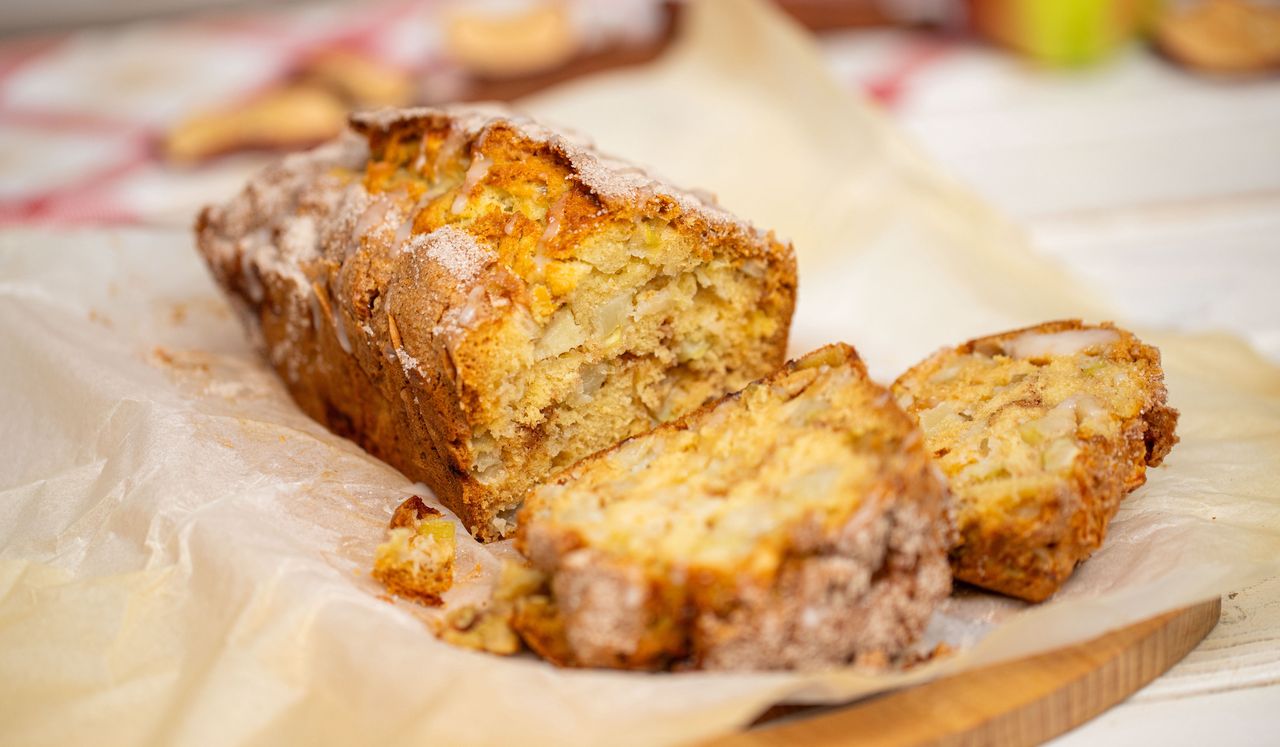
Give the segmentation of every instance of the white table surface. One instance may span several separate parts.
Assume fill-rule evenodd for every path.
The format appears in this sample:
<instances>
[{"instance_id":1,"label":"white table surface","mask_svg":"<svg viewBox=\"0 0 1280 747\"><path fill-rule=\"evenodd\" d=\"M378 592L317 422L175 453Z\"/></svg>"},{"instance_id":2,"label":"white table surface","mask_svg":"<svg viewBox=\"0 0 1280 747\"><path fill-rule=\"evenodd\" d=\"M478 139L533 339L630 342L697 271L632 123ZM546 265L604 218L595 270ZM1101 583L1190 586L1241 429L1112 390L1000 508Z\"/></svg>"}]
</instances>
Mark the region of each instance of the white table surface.
<instances>
[{"instance_id":1,"label":"white table surface","mask_svg":"<svg viewBox=\"0 0 1280 747\"><path fill-rule=\"evenodd\" d=\"M1035 69L1002 54L968 46L948 45L910 75L892 111L927 151L954 175L1027 227L1038 250L1099 290L1132 324L1194 331L1227 330L1245 337L1264 355L1280 363L1280 79L1229 83L1192 77L1142 49L1132 49L1107 65L1088 71L1058 72ZM1224 595L1221 621L1202 644L1173 669L1104 715L1054 741L1056 747L1147 744L1280 745L1280 577ZM852 83L877 79L918 52L921 41L905 33L877 31L837 34L823 43L836 71Z\"/></svg>"}]
</instances>

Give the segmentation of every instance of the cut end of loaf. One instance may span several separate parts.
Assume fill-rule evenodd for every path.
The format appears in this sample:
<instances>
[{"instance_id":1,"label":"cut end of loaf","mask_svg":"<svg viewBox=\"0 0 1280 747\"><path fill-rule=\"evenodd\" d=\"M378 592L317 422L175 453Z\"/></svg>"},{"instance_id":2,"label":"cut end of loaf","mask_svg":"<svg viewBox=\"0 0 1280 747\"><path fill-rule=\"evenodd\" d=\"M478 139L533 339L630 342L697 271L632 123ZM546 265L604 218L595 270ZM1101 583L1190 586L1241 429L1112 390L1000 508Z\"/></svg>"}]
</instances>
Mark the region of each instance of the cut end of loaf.
<instances>
[{"instance_id":1,"label":"cut end of loaf","mask_svg":"<svg viewBox=\"0 0 1280 747\"><path fill-rule=\"evenodd\" d=\"M635 167L613 165L571 140L518 117L455 116L427 112L356 124L370 137L371 157L364 182L371 194L399 205L413 200L411 233L458 231L492 252L474 261L475 252L449 251L440 266L461 281L459 267L475 278L487 261L518 280L508 314L477 308L470 316L471 327L451 349L471 430L464 459L484 523L472 529L486 540L510 533L523 493L538 480L599 449L679 415L764 373L781 361L795 288L789 250L687 193L659 183Z\"/></svg>"}]
</instances>

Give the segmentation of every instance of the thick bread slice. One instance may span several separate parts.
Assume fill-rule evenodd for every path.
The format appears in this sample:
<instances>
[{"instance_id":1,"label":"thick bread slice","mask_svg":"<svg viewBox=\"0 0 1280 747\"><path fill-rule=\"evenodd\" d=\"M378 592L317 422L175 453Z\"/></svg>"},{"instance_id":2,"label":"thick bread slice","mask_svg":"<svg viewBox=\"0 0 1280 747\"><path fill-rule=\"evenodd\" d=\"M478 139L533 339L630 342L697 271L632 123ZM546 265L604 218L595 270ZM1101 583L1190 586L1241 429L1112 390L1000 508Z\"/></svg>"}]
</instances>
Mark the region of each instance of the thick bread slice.
<instances>
[{"instance_id":1,"label":"thick bread slice","mask_svg":"<svg viewBox=\"0 0 1280 747\"><path fill-rule=\"evenodd\" d=\"M1100 544L1123 496L1144 483L1147 466L1157 466L1176 442L1177 411L1167 406L1159 351L1111 324L1091 325L1070 319L985 337L940 352L903 374L892 387L898 402L921 423L930 453L946 474L955 497L959 543L950 553L955 576L963 581L1031 601L1047 599Z\"/></svg>"},{"instance_id":2,"label":"thick bread slice","mask_svg":"<svg viewBox=\"0 0 1280 747\"><path fill-rule=\"evenodd\" d=\"M354 118L354 133L311 153L286 158L251 181L238 198L203 212L197 226L198 245L218 281L237 303L302 409L427 486L482 540L511 533L515 510L528 487L583 457L743 386L782 364L795 296L795 260L790 247L727 214L713 204L500 108L471 106L386 112Z\"/></svg>"},{"instance_id":3,"label":"thick bread slice","mask_svg":"<svg viewBox=\"0 0 1280 747\"><path fill-rule=\"evenodd\" d=\"M694 413L585 460L532 492L521 512L516 544L550 583L516 604L515 626L532 648L561 664L641 669L684 667L715 669L818 668L855 662L882 664L903 653L922 631L936 605L949 593L947 495L942 479L928 461L919 432L882 387L871 382L853 348L833 344L789 364L779 372Z\"/></svg>"}]
</instances>

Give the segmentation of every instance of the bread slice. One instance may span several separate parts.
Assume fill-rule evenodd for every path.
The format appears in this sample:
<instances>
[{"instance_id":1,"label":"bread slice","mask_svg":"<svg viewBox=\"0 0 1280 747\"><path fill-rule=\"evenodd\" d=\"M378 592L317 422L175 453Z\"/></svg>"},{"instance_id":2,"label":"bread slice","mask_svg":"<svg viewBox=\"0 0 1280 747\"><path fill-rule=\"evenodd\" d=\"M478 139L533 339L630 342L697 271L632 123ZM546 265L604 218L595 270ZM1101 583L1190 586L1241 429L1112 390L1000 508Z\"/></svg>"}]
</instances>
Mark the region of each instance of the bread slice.
<instances>
[{"instance_id":1,"label":"bread slice","mask_svg":"<svg viewBox=\"0 0 1280 747\"><path fill-rule=\"evenodd\" d=\"M1177 440L1174 432L1179 413L1167 405L1159 352L1112 324L1088 325L1069 319L981 338L938 353L903 374L892 387L899 404L918 419L931 454L947 476L955 498L959 544L950 553L955 576L963 581L1030 601L1041 601L1053 595L1077 565L1099 547L1122 498L1145 481L1146 467L1159 465Z\"/></svg>"},{"instance_id":2,"label":"bread slice","mask_svg":"<svg viewBox=\"0 0 1280 747\"><path fill-rule=\"evenodd\" d=\"M521 513L516 545L549 581L544 591L527 594L517 605L514 624L530 647L564 665L642 669L685 667L713 669L817 668L850 663L883 663L899 655L923 630L936 604L949 594L947 490L926 456L920 434L883 388L871 382L853 348L832 344L791 363L777 373L696 412L586 459L532 492Z\"/></svg>"},{"instance_id":3,"label":"bread slice","mask_svg":"<svg viewBox=\"0 0 1280 747\"><path fill-rule=\"evenodd\" d=\"M198 245L218 281L237 303L297 402L306 412L429 487L482 540L510 534L515 512L527 488L582 457L679 415L773 370L784 360L796 282L793 250L712 204L508 111L487 106L381 112L353 118L354 132L317 151L287 158L251 181L238 198L203 212L197 224Z\"/></svg>"}]
</instances>

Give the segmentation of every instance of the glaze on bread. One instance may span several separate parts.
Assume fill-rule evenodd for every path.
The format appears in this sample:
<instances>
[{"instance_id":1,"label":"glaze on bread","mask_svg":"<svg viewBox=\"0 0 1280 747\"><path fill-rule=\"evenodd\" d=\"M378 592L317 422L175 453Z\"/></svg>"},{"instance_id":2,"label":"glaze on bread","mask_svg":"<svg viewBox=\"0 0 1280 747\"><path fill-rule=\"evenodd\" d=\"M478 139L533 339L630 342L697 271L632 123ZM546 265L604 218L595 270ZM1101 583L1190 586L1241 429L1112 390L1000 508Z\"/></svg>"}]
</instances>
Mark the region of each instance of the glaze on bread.
<instances>
[{"instance_id":1,"label":"glaze on bread","mask_svg":"<svg viewBox=\"0 0 1280 747\"><path fill-rule=\"evenodd\" d=\"M947 476L954 495L959 542L950 555L955 575L960 580L1030 601L1043 601L1057 590L1077 565L1099 547L1122 498L1145 482L1146 468L1160 463L1174 445L1178 412L1167 405L1159 352L1112 324L1088 325L1070 319L984 337L938 353L903 374L892 387L899 404L918 419L931 454Z\"/></svg>"},{"instance_id":2,"label":"glaze on bread","mask_svg":"<svg viewBox=\"0 0 1280 747\"><path fill-rule=\"evenodd\" d=\"M353 133L311 153L289 157L251 181L244 192L224 206L205 208L197 224L198 246L218 281L238 305L295 399L304 411L432 489L478 539L491 540L511 533L520 499L531 486L582 457L676 417L777 368L784 358L797 283L792 249L698 196L658 181L636 167L600 155L586 144L498 108L468 106L383 112L353 117Z\"/></svg>"},{"instance_id":3,"label":"glaze on bread","mask_svg":"<svg viewBox=\"0 0 1280 747\"><path fill-rule=\"evenodd\" d=\"M562 665L621 668L810 669L851 663L883 664L902 654L923 630L936 604L949 594L947 495L941 477L929 463L920 433L883 388L871 382L853 348L836 344L811 353L742 391L585 460L533 491L521 512L516 544L548 582L516 602L514 625L531 648Z\"/></svg>"}]
</instances>

